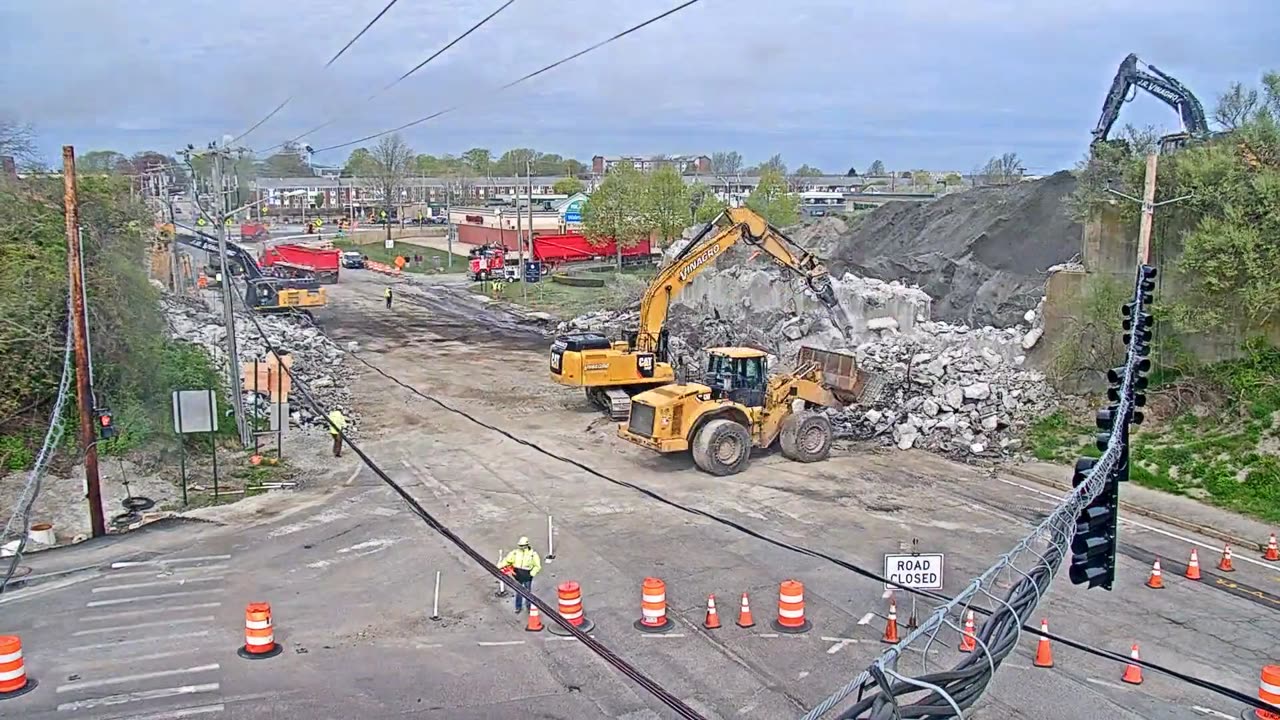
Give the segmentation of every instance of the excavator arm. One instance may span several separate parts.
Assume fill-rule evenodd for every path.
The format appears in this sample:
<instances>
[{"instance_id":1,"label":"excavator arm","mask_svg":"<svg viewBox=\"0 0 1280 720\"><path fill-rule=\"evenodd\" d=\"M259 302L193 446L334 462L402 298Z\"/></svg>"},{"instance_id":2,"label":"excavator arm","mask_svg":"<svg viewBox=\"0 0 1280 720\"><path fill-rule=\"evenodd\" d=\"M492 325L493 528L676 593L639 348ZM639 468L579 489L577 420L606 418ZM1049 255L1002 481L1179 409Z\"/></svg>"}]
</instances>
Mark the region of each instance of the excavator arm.
<instances>
[{"instance_id":1,"label":"excavator arm","mask_svg":"<svg viewBox=\"0 0 1280 720\"><path fill-rule=\"evenodd\" d=\"M641 300L639 324L633 343L635 349L645 352L653 352L665 360L665 344L662 331L673 299L718 257L735 244L743 241L769 256L780 265L803 277L807 285L828 308L842 331L847 324L833 290L828 272L820 260L802 248L754 211L743 207L726 209L686 246L676 258L660 272L650 284Z\"/></svg>"},{"instance_id":2,"label":"excavator arm","mask_svg":"<svg viewBox=\"0 0 1280 720\"><path fill-rule=\"evenodd\" d=\"M1111 130L1118 118L1123 104L1129 100L1133 88L1140 88L1164 102L1178 112L1186 133L1193 137L1205 137L1211 132L1201 103L1180 81L1148 64L1149 73L1138 69L1139 58L1134 54L1129 54L1121 63L1105 100L1100 118L1092 133L1094 144L1106 141Z\"/></svg>"},{"instance_id":3,"label":"excavator arm","mask_svg":"<svg viewBox=\"0 0 1280 720\"><path fill-rule=\"evenodd\" d=\"M263 274L257 263L249 253L237 244L227 241L226 246L228 259L238 263L242 268L246 276L251 279L263 278ZM203 251L216 258L220 253L218 240L202 233L191 234L179 233L175 235L176 242Z\"/></svg>"}]
</instances>

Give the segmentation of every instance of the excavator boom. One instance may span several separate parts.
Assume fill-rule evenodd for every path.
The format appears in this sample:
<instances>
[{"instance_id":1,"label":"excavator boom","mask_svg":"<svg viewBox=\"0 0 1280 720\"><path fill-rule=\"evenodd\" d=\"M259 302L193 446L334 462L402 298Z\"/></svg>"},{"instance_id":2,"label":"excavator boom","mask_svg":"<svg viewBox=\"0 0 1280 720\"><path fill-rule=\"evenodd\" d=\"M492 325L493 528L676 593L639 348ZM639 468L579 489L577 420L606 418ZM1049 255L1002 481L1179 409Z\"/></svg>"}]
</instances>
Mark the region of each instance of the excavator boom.
<instances>
[{"instance_id":1,"label":"excavator boom","mask_svg":"<svg viewBox=\"0 0 1280 720\"><path fill-rule=\"evenodd\" d=\"M1155 66L1147 65L1148 72L1138 69L1139 59L1135 54L1130 54L1121 63L1106 97L1098 123L1093 131L1093 143L1105 142L1133 88L1140 88L1172 107L1179 115L1186 134L1196 138L1209 136L1210 129L1201 103L1187 87L1171 76L1159 70Z\"/></svg>"}]
</instances>

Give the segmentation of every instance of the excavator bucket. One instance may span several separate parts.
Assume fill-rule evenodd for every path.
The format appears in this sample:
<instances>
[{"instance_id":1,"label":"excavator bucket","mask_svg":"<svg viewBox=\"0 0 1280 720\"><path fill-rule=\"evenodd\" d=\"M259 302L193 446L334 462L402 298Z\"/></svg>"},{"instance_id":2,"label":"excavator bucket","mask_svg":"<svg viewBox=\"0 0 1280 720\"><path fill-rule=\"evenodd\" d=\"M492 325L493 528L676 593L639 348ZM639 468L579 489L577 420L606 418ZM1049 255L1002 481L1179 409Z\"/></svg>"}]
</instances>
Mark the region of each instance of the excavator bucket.
<instances>
[{"instance_id":1,"label":"excavator bucket","mask_svg":"<svg viewBox=\"0 0 1280 720\"><path fill-rule=\"evenodd\" d=\"M884 376L859 369L854 355L845 352L826 350L803 345L797 352L796 366L801 367L812 364L821 372L823 385L839 400L844 403L867 402L874 401L883 390L886 380Z\"/></svg>"}]
</instances>

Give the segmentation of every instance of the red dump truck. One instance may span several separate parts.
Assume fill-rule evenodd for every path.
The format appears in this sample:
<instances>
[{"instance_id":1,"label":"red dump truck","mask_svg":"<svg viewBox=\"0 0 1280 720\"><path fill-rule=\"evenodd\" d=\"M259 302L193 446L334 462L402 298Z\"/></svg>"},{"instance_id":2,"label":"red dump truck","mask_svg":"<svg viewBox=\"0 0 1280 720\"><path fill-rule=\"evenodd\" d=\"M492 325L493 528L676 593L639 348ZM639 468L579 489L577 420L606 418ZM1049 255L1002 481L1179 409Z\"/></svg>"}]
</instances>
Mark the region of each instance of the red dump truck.
<instances>
[{"instance_id":1,"label":"red dump truck","mask_svg":"<svg viewBox=\"0 0 1280 720\"><path fill-rule=\"evenodd\" d=\"M241 223L240 230L241 240L245 242L257 242L264 241L269 238L270 234L268 228L262 223L254 223Z\"/></svg>"},{"instance_id":2,"label":"red dump truck","mask_svg":"<svg viewBox=\"0 0 1280 720\"><path fill-rule=\"evenodd\" d=\"M605 261L615 259L617 250L615 243L611 240L603 244L590 244L585 236L577 234L534 236L532 252L533 259L550 266L554 266L564 263L590 260L598 258ZM650 262L651 248L649 240L645 239L633 246L622 248L622 256L624 264Z\"/></svg>"},{"instance_id":3,"label":"red dump truck","mask_svg":"<svg viewBox=\"0 0 1280 720\"><path fill-rule=\"evenodd\" d=\"M278 244L263 249L260 258L261 267L272 268L275 275L283 277L299 277L314 278L318 283L330 284L338 282L341 253L339 249L330 247L326 248L295 244Z\"/></svg>"}]
</instances>

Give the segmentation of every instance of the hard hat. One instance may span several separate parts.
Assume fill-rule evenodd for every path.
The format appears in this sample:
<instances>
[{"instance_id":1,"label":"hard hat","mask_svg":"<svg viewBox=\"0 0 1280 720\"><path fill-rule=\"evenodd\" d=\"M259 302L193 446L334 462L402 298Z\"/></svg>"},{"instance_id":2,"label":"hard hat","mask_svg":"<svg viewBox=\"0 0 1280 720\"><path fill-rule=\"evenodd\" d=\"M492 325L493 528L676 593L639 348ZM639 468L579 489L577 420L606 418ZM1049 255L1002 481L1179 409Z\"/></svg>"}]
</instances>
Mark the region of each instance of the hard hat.
<instances>
[{"instance_id":1,"label":"hard hat","mask_svg":"<svg viewBox=\"0 0 1280 720\"><path fill-rule=\"evenodd\" d=\"M518 546L525 547L530 545L530 539L526 536L521 536L518 541Z\"/></svg>"}]
</instances>

